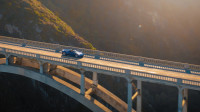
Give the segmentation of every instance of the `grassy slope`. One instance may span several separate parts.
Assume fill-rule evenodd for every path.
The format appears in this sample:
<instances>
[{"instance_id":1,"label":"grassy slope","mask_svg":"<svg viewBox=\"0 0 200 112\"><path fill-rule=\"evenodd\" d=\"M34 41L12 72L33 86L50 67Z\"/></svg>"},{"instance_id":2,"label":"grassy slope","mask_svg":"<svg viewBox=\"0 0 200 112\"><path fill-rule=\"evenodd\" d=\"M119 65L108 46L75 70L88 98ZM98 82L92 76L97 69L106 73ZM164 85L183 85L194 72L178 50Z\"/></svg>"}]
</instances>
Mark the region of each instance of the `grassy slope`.
<instances>
[{"instance_id":1,"label":"grassy slope","mask_svg":"<svg viewBox=\"0 0 200 112\"><path fill-rule=\"evenodd\" d=\"M6 1L8 0L3 0L1 1L0 2L0 14L3 14L3 19L0 20L0 25L5 26L6 24L10 24L18 27L22 34L16 35L20 37L28 39L42 41L58 43L67 45L71 45L81 47L85 47L93 49L95 49L92 45L92 44L87 41L83 38L74 32L72 28L67 24L63 21L51 11L43 5L37 0L12 0ZM35 29L39 29L39 33L37 30ZM12 35L13 34L9 35L12 36Z\"/></svg>"}]
</instances>

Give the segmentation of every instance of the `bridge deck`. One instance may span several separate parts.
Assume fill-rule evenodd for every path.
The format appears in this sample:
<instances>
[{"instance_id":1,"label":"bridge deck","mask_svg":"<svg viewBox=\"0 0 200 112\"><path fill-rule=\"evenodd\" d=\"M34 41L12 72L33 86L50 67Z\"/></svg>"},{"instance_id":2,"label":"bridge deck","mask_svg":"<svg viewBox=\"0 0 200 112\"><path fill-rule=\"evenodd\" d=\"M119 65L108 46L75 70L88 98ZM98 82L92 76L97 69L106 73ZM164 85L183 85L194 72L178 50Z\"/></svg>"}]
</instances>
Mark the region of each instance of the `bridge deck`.
<instances>
[{"instance_id":1,"label":"bridge deck","mask_svg":"<svg viewBox=\"0 0 200 112\"><path fill-rule=\"evenodd\" d=\"M100 65L104 65L112 67L121 68L126 69L133 70L146 73L151 73L160 75L165 76L173 77L177 78L186 79L194 81L200 81L200 76L191 74L184 73L171 71L159 69L144 67L133 65L125 64L117 62L113 62L102 60L89 58L85 57L80 59L68 57L64 57L62 58L66 58L70 60L77 60L83 62L87 62ZM0 47L12 49L17 50L33 53L35 53L43 55L58 57L61 57L61 53L56 53L48 51L41 50L30 48L23 47L12 45L11 45L0 43Z\"/></svg>"}]
</instances>

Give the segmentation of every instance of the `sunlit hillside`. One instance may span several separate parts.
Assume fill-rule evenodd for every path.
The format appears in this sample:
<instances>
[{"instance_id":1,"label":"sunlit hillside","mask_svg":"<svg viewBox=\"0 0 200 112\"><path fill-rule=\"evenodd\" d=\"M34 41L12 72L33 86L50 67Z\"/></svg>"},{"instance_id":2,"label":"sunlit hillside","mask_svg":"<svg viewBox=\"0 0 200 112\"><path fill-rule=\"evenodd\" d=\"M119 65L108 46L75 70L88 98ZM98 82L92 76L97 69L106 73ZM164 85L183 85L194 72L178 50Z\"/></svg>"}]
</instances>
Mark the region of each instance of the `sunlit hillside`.
<instances>
[{"instance_id":1,"label":"sunlit hillside","mask_svg":"<svg viewBox=\"0 0 200 112\"><path fill-rule=\"evenodd\" d=\"M92 44L87 41L77 34L74 31L67 23L63 21L51 11L39 2L40 1L34 0L1 0L0 3L0 35L11 36L33 40L49 42L82 47L93 48Z\"/></svg>"}]
</instances>

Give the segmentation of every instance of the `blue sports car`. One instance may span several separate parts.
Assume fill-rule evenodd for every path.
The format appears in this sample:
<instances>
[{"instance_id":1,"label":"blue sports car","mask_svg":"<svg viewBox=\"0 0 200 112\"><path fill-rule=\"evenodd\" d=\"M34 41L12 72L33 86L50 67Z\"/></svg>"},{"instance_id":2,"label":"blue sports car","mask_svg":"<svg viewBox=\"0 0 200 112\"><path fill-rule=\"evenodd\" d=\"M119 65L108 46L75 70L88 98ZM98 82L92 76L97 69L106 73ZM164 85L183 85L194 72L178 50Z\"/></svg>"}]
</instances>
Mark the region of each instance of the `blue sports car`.
<instances>
[{"instance_id":1,"label":"blue sports car","mask_svg":"<svg viewBox=\"0 0 200 112\"><path fill-rule=\"evenodd\" d=\"M63 49L62 52L62 56L67 56L67 55L78 58L81 58L85 55L81 52L76 50L68 49Z\"/></svg>"}]
</instances>

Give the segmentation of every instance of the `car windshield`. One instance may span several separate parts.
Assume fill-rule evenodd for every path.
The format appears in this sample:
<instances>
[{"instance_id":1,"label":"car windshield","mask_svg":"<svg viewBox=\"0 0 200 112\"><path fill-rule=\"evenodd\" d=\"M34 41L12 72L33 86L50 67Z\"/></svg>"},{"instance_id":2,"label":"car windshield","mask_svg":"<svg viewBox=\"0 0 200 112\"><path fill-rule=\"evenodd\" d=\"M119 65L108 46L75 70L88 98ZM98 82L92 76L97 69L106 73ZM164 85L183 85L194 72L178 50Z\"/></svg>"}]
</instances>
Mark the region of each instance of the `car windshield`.
<instances>
[{"instance_id":1,"label":"car windshield","mask_svg":"<svg viewBox=\"0 0 200 112\"><path fill-rule=\"evenodd\" d=\"M72 51L78 54L80 54L82 52L75 50Z\"/></svg>"}]
</instances>

